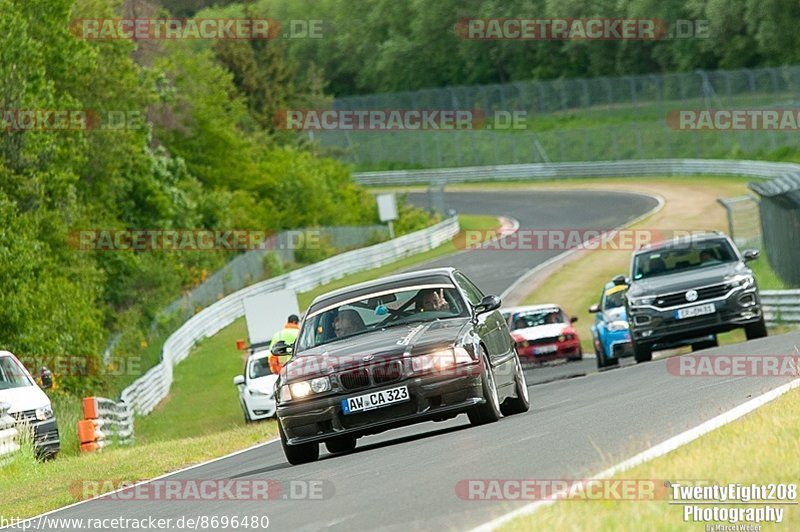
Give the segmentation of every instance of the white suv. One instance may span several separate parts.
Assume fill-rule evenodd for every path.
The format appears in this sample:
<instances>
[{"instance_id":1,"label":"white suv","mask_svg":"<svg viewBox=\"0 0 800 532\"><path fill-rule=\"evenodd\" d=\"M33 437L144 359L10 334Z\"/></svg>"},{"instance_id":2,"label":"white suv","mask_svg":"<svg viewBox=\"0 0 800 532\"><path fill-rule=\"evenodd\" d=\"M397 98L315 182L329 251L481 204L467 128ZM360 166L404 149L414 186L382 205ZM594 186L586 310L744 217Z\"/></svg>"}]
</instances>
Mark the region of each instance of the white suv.
<instances>
[{"instance_id":1,"label":"white suv","mask_svg":"<svg viewBox=\"0 0 800 532\"><path fill-rule=\"evenodd\" d=\"M54 415L50 400L25 368L13 354L7 351L0 351L0 402L9 404L8 414L17 420L19 429L27 425L33 434L35 451L38 458L54 458L60 450L60 440L56 419ZM44 382L47 387L52 383Z\"/></svg>"}]
</instances>

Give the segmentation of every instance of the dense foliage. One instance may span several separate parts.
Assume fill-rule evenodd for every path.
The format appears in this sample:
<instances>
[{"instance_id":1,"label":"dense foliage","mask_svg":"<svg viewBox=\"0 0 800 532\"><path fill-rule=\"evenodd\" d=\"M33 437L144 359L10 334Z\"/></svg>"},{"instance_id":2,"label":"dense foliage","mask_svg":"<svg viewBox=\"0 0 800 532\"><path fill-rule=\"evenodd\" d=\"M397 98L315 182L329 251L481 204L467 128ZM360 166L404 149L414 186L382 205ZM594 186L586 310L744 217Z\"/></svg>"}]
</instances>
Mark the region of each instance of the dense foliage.
<instances>
[{"instance_id":1,"label":"dense foliage","mask_svg":"<svg viewBox=\"0 0 800 532\"><path fill-rule=\"evenodd\" d=\"M133 354L146 344L148 329L159 308L233 257L228 252L91 252L75 250L74 232L86 229L279 229L325 225L377 223L376 205L367 192L354 184L347 168L330 159L319 158L292 137L278 137L264 118L275 108L319 97L295 80L278 44L248 42L198 46L188 41L97 41L78 39L70 30L70 21L77 18L118 17L135 8L138 16L163 16L154 3L107 0L0 0L0 106L5 120L0 137L0 347L24 356L99 356L108 338L116 331L123 331L116 355ZM40 130L9 126L17 110L92 110L102 121L115 111L134 118L127 127L110 129ZM65 379L61 384L76 391L98 384L94 379Z\"/></svg>"},{"instance_id":2,"label":"dense foliage","mask_svg":"<svg viewBox=\"0 0 800 532\"><path fill-rule=\"evenodd\" d=\"M323 38L286 39L290 59L308 73L320 68L332 94L339 95L408 90L455 85L502 83L519 80L582 77L723 68L736 68L800 63L800 36L792 26L800 16L800 2L793 0L367 0L255 0L246 3L250 12L282 21L318 19L323 21ZM470 18L608 18L659 19L674 29L677 20L708 20L708 38L643 41L558 40L554 41L465 40L454 30L459 20ZM215 11L231 13L242 9L240 4Z\"/></svg>"}]
</instances>

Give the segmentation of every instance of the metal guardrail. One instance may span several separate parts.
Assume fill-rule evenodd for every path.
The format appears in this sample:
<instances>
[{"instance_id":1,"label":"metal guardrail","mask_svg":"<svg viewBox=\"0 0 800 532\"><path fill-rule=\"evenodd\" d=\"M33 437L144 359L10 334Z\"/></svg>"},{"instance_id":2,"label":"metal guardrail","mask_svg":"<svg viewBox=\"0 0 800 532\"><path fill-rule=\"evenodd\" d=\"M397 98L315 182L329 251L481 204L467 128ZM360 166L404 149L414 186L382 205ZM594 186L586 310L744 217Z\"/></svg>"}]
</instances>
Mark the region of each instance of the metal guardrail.
<instances>
[{"instance_id":1,"label":"metal guardrail","mask_svg":"<svg viewBox=\"0 0 800 532\"><path fill-rule=\"evenodd\" d=\"M766 321L769 326L800 324L800 290L762 290L760 294Z\"/></svg>"},{"instance_id":2,"label":"metal guardrail","mask_svg":"<svg viewBox=\"0 0 800 532\"><path fill-rule=\"evenodd\" d=\"M655 159L643 160L559 163L543 163L416 170L405 170L378 172L362 172L354 174L355 182L364 185L441 185L482 181L542 180L549 179L627 177L654 176L728 175L760 178L776 178L793 171L800 171L800 165L759 161L688 159Z\"/></svg>"},{"instance_id":3,"label":"metal guardrail","mask_svg":"<svg viewBox=\"0 0 800 532\"><path fill-rule=\"evenodd\" d=\"M112 444L127 444L132 443L134 436L134 411L127 403L99 397L87 397L83 401L84 420L78 422L77 430L82 452L92 452Z\"/></svg>"},{"instance_id":4,"label":"metal guardrail","mask_svg":"<svg viewBox=\"0 0 800 532\"><path fill-rule=\"evenodd\" d=\"M17 439L18 432L16 428L16 420L7 413L10 407L9 403L0 403L0 458L11 454L20 449Z\"/></svg>"},{"instance_id":5,"label":"metal guardrail","mask_svg":"<svg viewBox=\"0 0 800 532\"><path fill-rule=\"evenodd\" d=\"M283 289L291 289L297 292L303 292L350 274L379 267L407 256L432 249L453 238L459 231L458 219L453 217L431 227L379 244L343 253L314 264L250 286L229 295L194 315L166 340L162 349L162 361L151 369L122 392L121 399L133 408L137 414L146 415L168 394L173 380L173 368L188 356L192 347L200 340L212 336L244 314L243 301L248 297Z\"/></svg>"}]
</instances>

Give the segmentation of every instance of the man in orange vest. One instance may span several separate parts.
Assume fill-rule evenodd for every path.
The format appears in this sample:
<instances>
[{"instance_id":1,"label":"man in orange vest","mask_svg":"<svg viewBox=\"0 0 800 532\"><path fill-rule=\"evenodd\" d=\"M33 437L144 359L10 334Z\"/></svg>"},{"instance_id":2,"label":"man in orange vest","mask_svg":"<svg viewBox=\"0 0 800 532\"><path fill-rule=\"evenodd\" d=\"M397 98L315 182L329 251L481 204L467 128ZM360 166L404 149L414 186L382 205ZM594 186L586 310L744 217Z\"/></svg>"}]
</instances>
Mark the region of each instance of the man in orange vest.
<instances>
[{"instance_id":1,"label":"man in orange vest","mask_svg":"<svg viewBox=\"0 0 800 532\"><path fill-rule=\"evenodd\" d=\"M287 322L280 331L276 332L270 343L269 365L272 373L277 375L284 364L291 358L291 354L279 355L275 355L271 353L272 347L278 342L283 341L287 345L293 345L295 342L299 333L299 319L297 315L292 314L287 318Z\"/></svg>"}]
</instances>

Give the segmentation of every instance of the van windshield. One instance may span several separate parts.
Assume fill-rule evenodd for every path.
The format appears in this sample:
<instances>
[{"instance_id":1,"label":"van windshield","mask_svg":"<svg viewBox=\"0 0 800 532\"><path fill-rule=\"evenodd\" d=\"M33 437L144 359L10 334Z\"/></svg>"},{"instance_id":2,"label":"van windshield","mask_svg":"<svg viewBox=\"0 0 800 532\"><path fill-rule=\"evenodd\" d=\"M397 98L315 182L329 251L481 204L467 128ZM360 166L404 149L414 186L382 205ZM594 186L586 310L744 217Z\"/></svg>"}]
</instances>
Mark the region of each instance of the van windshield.
<instances>
[{"instance_id":1,"label":"van windshield","mask_svg":"<svg viewBox=\"0 0 800 532\"><path fill-rule=\"evenodd\" d=\"M0 390L22 387L32 385L24 370L15 360L7 356L2 356L0 359Z\"/></svg>"}]
</instances>

